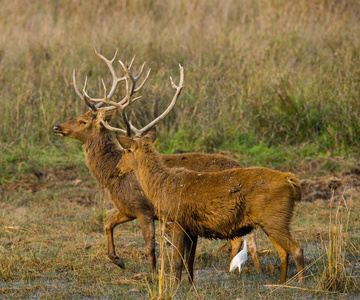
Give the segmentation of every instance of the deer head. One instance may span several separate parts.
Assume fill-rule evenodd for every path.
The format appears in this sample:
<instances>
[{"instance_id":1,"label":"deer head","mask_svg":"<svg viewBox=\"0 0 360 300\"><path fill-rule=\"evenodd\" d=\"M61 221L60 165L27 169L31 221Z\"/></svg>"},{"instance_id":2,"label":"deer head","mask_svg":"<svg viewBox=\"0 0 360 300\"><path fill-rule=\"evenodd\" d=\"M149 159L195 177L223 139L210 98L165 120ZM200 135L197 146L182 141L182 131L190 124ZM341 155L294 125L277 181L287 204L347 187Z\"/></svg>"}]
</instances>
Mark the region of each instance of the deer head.
<instances>
[{"instance_id":1,"label":"deer head","mask_svg":"<svg viewBox=\"0 0 360 300\"><path fill-rule=\"evenodd\" d=\"M96 55L102 59L108 67L112 76L112 85L108 94L103 79L102 82L104 93L103 98L93 98L88 95L86 91L87 81L87 77L82 92L77 88L75 70L73 72L73 81L75 90L78 96L88 105L90 109L86 114L64 123L54 126L53 130L57 135L66 136L76 139L84 143L95 134L100 133L103 128L128 136L133 132L135 136L141 136L154 126L168 114L174 106L180 94L183 87L184 74L182 66L179 64L180 72L180 78L179 85L175 85L170 76L171 85L176 91L174 96L170 104L164 112L141 129L136 128L128 119L125 109L134 102L141 98L141 96L133 98L133 95L140 91L145 84L149 76L151 68L147 73L145 78L137 88L136 85L142 74L144 69L145 63L143 63L139 72L135 77L131 72L131 68L135 58L135 55L128 66L119 60L120 65L125 72L124 77L118 77L113 66L117 54L117 50L112 60L107 59L94 48ZM124 129L113 127L108 124L114 116L117 110L119 111L126 128ZM118 103L111 100L118 86L122 81L125 85L125 95ZM106 107L100 108L103 105L109 105Z\"/></svg>"},{"instance_id":2,"label":"deer head","mask_svg":"<svg viewBox=\"0 0 360 300\"><path fill-rule=\"evenodd\" d=\"M136 137L134 138L118 135L116 137L120 144L124 148L122 158L117 165L116 167L119 177L133 170L137 167L137 157L138 151L147 151L151 147L153 143L156 139L156 127L152 127L144 136L140 137Z\"/></svg>"},{"instance_id":3,"label":"deer head","mask_svg":"<svg viewBox=\"0 0 360 300\"><path fill-rule=\"evenodd\" d=\"M96 55L102 59L107 65L112 76L112 85L108 94L103 79L104 96L101 98L93 98L88 95L86 91L87 81L87 77L81 94L78 88L77 89L75 70L73 72L73 82L75 91L80 98L85 102L90 109L88 112L74 119L55 126L53 129L56 135L67 136L78 140L84 143L88 140L93 138L95 134L100 134L105 127L103 123L107 124L114 116L117 110L119 110L126 126L126 130L122 129L117 129L117 131L130 136L131 126L128 121L124 110L127 106L140 98L141 97L132 98L145 84L149 76L151 70L149 69L145 78L137 88L136 85L142 74L145 64L143 64L139 73L135 77L131 72L131 67L134 61L135 56L128 67L119 60L120 64L125 71L125 75L122 77L117 77L113 64L117 55L117 51L111 60L107 59L94 48ZM126 89L126 95L118 102L113 102L112 99L118 86L121 82L125 83ZM109 106L102 107L104 104ZM134 126L133 130L137 130ZM129 84L129 78L131 82Z\"/></svg>"},{"instance_id":4,"label":"deer head","mask_svg":"<svg viewBox=\"0 0 360 300\"><path fill-rule=\"evenodd\" d=\"M95 113L91 110L84 114L76 118L60 124L55 126L54 126L53 130L56 135L69 137L80 141L86 144L87 140L95 135L93 134L99 133L104 127L101 120L105 120L110 121L116 113L116 109L112 108L112 109L101 108L98 112ZM101 118L99 117L101 113Z\"/></svg>"}]
</instances>

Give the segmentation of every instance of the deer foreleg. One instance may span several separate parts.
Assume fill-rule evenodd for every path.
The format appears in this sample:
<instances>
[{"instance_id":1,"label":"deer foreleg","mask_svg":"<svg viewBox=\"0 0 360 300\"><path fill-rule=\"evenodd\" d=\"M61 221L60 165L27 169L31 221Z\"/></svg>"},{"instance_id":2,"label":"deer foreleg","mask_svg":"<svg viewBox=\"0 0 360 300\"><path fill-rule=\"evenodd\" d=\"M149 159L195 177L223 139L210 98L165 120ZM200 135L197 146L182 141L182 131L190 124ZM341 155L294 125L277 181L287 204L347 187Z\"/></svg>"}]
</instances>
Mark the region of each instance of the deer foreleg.
<instances>
[{"instance_id":1,"label":"deer foreleg","mask_svg":"<svg viewBox=\"0 0 360 300\"><path fill-rule=\"evenodd\" d=\"M119 212L117 212L109 218L106 224L105 229L107 237L108 245L108 256L111 261L118 266L123 269L125 269L125 263L116 255L114 242L113 235L113 230L116 225L124 223L132 220L135 218L131 218Z\"/></svg>"},{"instance_id":2,"label":"deer foreleg","mask_svg":"<svg viewBox=\"0 0 360 300\"><path fill-rule=\"evenodd\" d=\"M141 215L143 216L138 216L139 223L142 230L144 240L148 255L150 259L150 264L152 276L152 278L154 274L156 269L155 244L155 231L154 220L154 216L153 216Z\"/></svg>"}]
</instances>

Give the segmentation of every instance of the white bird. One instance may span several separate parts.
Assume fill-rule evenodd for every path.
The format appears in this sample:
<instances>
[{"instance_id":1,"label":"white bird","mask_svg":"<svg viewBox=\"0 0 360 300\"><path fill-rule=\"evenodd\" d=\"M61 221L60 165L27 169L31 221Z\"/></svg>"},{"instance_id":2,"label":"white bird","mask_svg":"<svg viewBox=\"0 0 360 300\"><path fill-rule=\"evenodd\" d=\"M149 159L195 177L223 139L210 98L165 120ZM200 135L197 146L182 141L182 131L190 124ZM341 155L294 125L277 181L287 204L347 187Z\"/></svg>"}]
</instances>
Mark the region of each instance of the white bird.
<instances>
[{"instance_id":1,"label":"white bird","mask_svg":"<svg viewBox=\"0 0 360 300\"><path fill-rule=\"evenodd\" d=\"M244 266L247 259L247 236L245 236L244 239L244 246L242 250L233 258L230 264L230 272L237 268L238 266L240 274L242 266Z\"/></svg>"}]
</instances>

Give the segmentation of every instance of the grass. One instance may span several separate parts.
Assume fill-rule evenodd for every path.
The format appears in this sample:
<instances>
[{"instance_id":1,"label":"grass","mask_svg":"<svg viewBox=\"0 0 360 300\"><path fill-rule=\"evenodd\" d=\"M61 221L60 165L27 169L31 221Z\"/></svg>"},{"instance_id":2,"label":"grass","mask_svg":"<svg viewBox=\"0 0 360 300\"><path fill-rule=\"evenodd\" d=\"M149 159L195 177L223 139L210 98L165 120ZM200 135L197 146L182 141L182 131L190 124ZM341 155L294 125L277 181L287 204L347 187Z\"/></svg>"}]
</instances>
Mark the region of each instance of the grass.
<instances>
[{"instance_id":1,"label":"grass","mask_svg":"<svg viewBox=\"0 0 360 300\"><path fill-rule=\"evenodd\" d=\"M142 93L144 99L127 111L133 123L145 124L161 112L173 95L168 76L178 77L178 62L185 67L185 86L182 96L171 114L162 122L159 132L159 150L170 153L189 151L240 153L245 165L263 165L288 168L309 157L316 158L328 155L352 161L358 160L360 112L359 97L359 22L360 6L358 1L297 1L291 4L286 1L227 1L223 4L213 1L174 1L167 6L160 1L109 1L105 4L88 0L86 4L76 1L36 3L25 5L19 0L4 4L0 13L0 26L3 36L0 42L0 97L3 108L0 112L0 125L1 171L8 180L15 172L31 171L40 165L53 167L60 163L57 154L63 148L61 155L78 156L78 148L65 146L51 133L54 125L84 113L87 109L74 92L72 85L72 70L76 68L79 87L87 76L89 80L88 88L90 95L98 96L102 94L101 77L109 85L110 75L105 65L93 52L94 45L108 58L119 48L119 59L126 61L136 54L135 70L144 60L152 71L150 78ZM120 74L120 66L114 65ZM14 166L19 160L22 165Z\"/></svg>"},{"instance_id":2,"label":"grass","mask_svg":"<svg viewBox=\"0 0 360 300\"><path fill-rule=\"evenodd\" d=\"M355 176L359 175L360 118L359 90L360 4L357 0L275 1L256 0L198 1L179 0L168 3L159 0L107 1L34 1L30 4L21 0L3 2L0 12L0 102L0 249L0 298L99 298L105 295L109 298L145 298L172 295L175 299L188 298L274 298L287 299L293 297L333 298L357 296L358 290L347 284L332 292L331 278L358 279L359 231L359 202L353 182L341 191L352 214L341 208L336 219L327 199L298 203L293 224L296 237L306 250L306 265L316 261L307 271L307 283L303 289L266 287L277 282L279 265L274 251L260 232L256 232L261 250L263 272L257 276L250 262L240 277L223 271L230 252L225 242L201 240L195 265L197 282L194 290L184 284L177 290L170 285L168 263L163 266L161 279L149 284L145 279L149 266L138 224L132 221L115 231L118 254L126 260L127 270L123 271L107 262L103 224L111 210L107 197L86 169L83 151L77 142L53 136L52 129L54 125L84 113L87 109L74 92L72 85L72 70L76 68L79 87L87 75L89 93L97 97L102 94L100 77L110 84L109 71L93 52L94 45L108 58L119 48L119 59L127 61L136 53L135 70L144 60L153 71L142 93L143 98L127 112L134 123L143 125L160 113L173 96L168 76L178 77L178 62L185 68L185 85L183 93L174 109L160 125L158 148L161 152L171 153L197 151L218 152L233 157L245 166L255 165L293 171L302 179L327 183L323 176ZM349 223L334 235L326 235L338 223ZM162 240L158 231L158 250L170 251ZM335 240L341 252L333 252ZM290 264L292 275L295 267Z\"/></svg>"},{"instance_id":3,"label":"grass","mask_svg":"<svg viewBox=\"0 0 360 300\"><path fill-rule=\"evenodd\" d=\"M333 208L333 203L330 204L329 237L329 241L325 248L327 258L320 284L321 287L326 290L345 293L349 293L349 290L353 291L360 292L360 287L356 278L353 274L354 267L347 256L347 251L357 257L360 253L348 239L348 233L351 211L347 205L346 201L343 197L343 202L338 206Z\"/></svg>"}]
</instances>

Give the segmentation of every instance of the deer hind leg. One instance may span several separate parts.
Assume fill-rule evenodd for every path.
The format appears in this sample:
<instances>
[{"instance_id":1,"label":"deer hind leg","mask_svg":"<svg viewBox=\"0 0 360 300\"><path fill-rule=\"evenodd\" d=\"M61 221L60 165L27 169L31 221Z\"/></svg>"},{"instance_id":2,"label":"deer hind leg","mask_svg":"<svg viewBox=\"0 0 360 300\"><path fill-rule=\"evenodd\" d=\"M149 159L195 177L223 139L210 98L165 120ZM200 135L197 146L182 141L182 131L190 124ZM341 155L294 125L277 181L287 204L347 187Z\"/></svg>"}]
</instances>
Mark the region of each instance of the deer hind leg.
<instances>
[{"instance_id":1,"label":"deer hind leg","mask_svg":"<svg viewBox=\"0 0 360 300\"><path fill-rule=\"evenodd\" d=\"M273 237L269 235L269 238L272 243L278 252L281 263L281 272L280 283L284 283L286 280L287 271L288 265L288 255L287 251L282 248L276 241Z\"/></svg>"},{"instance_id":2,"label":"deer hind leg","mask_svg":"<svg viewBox=\"0 0 360 300\"><path fill-rule=\"evenodd\" d=\"M108 246L108 256L111 261L118 266L123 269L125 269L125 263L116 255L113 236L113 231L115 226L119 224L121 224L132 220L135 218L131 218L119 212L117 212L109 218L107 222L105 227L105 231L107 236Z\"/></svg>"},{"instance_id":3,"label":"deer hind leg","mask_svg":"<svg viewBox=\"0 0 360 300\"><path fill-rule=\"evenodd\" d=\"M143 235L147 252L148 255L150 259L151 275L153 277L155 273L156 269L155 245L155 233L154 216L142 215L137 217L138 218Z\"/></svg>"},{"instance_id":4,"label":"deer hind leg","mask_svg":"<svg viewBox=\"0 0 360 300\"><path fill-rule=\"evenodd\" d=\"M194 273L193 275L194 269L193 270L195 255L198 237L197 236L189 235L185 234L184 246L187 269L189 275L188 280L190 284L194 284Z\"/></svg>"},{"instance_id":5,"label":"deer hind leg","mask_svg":"<svg viewBox=\"0 0 360 300\"><path fill-rule=\"evenodd\" d=\"M303 273L304 266L304 262L303 249L292 239L294 238L290 238L291 240L293 251L289 253L293 258L294 259L298 274L299 274L298 280L300 285L302 285L304 281L304 271Z\"/></svg>"},{"instance_id":6,"label":"deer hind leg","mask_svg":"<svg viewBox=\"0 0 360 300\"><path fill-rule=\"evenodd\" d=\"M288 257L289 253L294 260L299 274L299 284L302 284L304 279L304 275L302 271L304 267L303 249L293 240L289 233L286 234L282 233L278 233L276 234L268 234L271 241L277 250L279 254L282 265L281 272L281 283L285 282L286 278L287 264L287 258L286 260L286 264L283 263L284 257L285 257L284 252Z\"/></svg>"}]
</instances>

